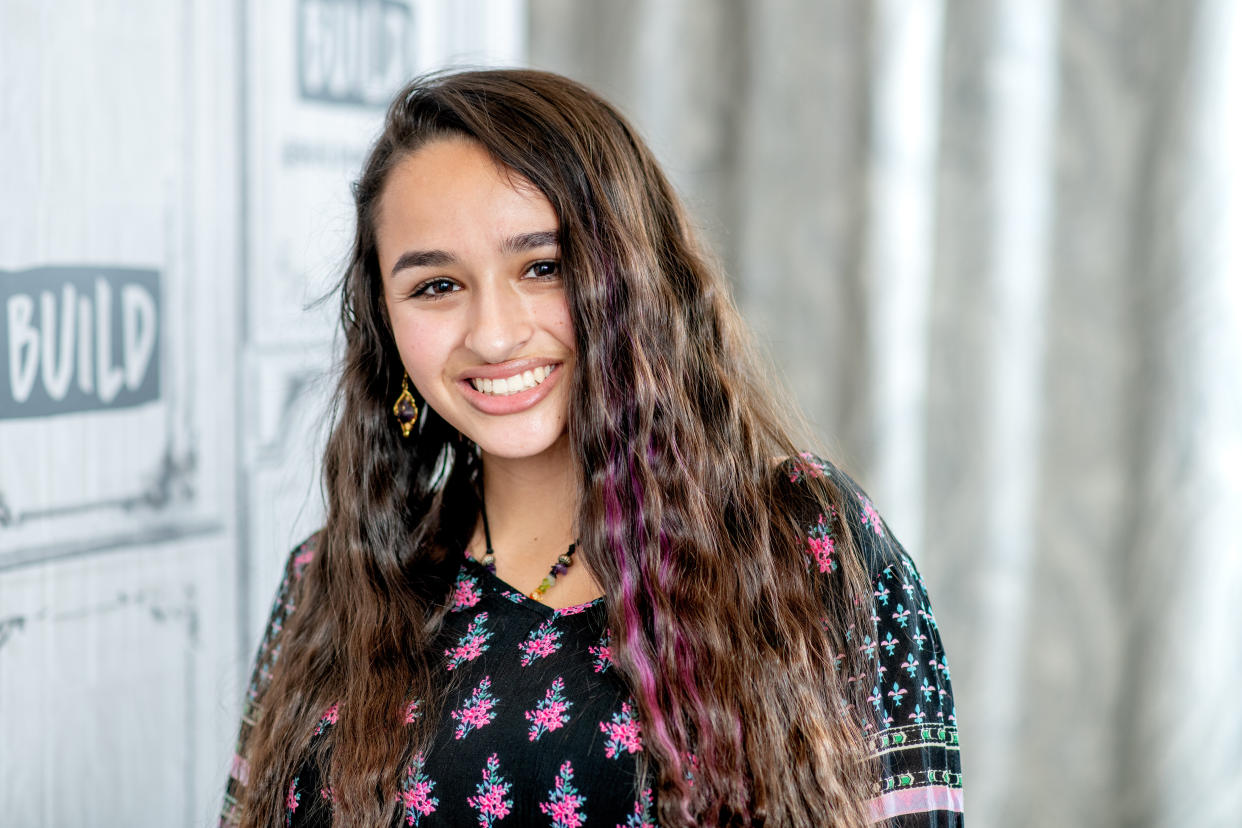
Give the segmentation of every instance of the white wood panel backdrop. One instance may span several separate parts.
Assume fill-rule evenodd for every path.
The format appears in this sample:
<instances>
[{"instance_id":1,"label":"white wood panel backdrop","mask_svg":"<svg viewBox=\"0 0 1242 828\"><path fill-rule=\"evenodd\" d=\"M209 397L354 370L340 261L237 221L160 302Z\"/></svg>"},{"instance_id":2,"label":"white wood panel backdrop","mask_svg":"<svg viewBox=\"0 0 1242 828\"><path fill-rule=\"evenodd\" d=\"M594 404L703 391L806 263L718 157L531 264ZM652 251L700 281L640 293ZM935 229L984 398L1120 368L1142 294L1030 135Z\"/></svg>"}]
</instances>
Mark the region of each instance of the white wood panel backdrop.
<instances>
[{"instance_id":1,"label":"white wood panel backdrop","mask_svg":"<svg viewBox=\"0 0 1242 828\"><path fill-rule=\"evenodd\" d=\"M156 273L154 400L71 411L66 398L47 395L37 416L23 416L10 374L32 355L29 334L47 327L36 292L33 319L0 314L0 569L0 823L6 826L214 825L231 753L245 678L287 549L321 520L317 455L325 433L324 403L331 384L333 302L311 311L305 305L331 288L352 233L348 185L381 121L383 100L409 74L453 63L518 63L526 55L525 3L520 0L271 0L260 1L6 0L0 7L0 304L39 267L71 267L89 281L110 267L141 269ZM87 387L110 367L103 360L72 361L70 382ZM60 300L62 283L50 277L36 289ZM31 376L37 389L63 363ZM53 355L62 341L56 333L38 356Z\"/></svg>"}]
</instances>

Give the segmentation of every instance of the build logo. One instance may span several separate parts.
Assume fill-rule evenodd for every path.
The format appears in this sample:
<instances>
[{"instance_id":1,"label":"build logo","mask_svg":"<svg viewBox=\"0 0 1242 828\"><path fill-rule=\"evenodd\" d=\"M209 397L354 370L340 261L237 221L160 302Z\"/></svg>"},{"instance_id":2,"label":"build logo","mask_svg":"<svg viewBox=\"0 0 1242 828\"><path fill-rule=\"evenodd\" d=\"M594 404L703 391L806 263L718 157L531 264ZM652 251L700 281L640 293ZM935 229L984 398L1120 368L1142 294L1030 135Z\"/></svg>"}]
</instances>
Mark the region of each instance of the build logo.
<instances>
[{"instance_id":1,"label":"build logo","mask_svg":"<svg viewBox=\"0 0 1242 828\"><path fill-rule=\"evenodd\" d=\"M160 295L158 271L101 266L68 267L45 267L10 272L0 271L0 420L134 406L160 398Z\"/></svg>"},{"instance_id":2,"label":"build logo","mask_svg":"<svg viewBox=\"0 0 1242 828\"><path fill-rule=\"evenodd\" d=\"M408 4L394 0L299 0L297 16L297 71L301 98L317 101L383 107L396 89L408 79L413 69L411 54L414 44L412 11Z\"/></svg>"}]
</instances>

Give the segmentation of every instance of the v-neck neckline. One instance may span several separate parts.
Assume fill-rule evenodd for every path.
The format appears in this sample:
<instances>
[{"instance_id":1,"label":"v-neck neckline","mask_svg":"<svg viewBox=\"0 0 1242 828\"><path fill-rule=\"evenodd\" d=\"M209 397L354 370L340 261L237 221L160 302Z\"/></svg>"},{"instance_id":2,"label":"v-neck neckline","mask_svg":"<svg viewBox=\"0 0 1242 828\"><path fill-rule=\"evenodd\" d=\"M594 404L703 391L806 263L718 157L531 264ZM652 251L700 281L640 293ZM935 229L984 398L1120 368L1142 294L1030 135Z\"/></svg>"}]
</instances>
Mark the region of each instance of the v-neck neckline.
<instances>
[{"instance_id":1,"label":"v-neck neckline","mask_svg":"<svg viewBox=\"0 0 1242 828\"><path fill-rule=\"evenodd\" d=\"M600 596L592 600L565 607L556 608L530 597L502 579L466 551L464 555L464 565L492 592L516 605L525 607L548 619L580 614L603 605L604 596Z\"/></svg>"}]
</instances>

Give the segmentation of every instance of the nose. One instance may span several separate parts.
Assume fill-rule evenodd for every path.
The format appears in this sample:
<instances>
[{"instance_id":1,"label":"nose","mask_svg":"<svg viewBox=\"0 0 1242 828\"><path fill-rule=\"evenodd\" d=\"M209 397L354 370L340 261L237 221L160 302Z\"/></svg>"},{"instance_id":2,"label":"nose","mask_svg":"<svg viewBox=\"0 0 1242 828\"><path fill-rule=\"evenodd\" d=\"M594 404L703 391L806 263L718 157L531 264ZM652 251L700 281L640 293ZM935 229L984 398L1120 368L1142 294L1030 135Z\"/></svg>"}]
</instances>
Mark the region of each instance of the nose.
<instances>
[{"instance_id":1,"label":"nose","mask_svg":"<svg viewBox=\"0 0 1242 828\"><path fill-rule=\"evenodd\" d=\"M490 363L500 363L517 356L533 334L533 325L524 301L512 288L502 282L498 284L485 282L476 287L465 345L483 360Z\"/></svg>"}]
</instances>

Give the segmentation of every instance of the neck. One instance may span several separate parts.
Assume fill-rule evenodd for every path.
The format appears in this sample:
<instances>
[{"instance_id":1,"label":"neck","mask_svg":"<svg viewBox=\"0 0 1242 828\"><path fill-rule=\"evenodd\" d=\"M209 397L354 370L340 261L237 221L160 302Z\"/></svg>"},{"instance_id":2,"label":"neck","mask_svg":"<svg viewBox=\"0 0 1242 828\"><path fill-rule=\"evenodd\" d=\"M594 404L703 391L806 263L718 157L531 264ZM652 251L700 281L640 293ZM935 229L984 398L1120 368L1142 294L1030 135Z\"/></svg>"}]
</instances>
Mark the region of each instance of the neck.
<instances>
[{"instance_id":1,"label":"neck","mask_svg":"<svg viewBox=\"0 0 1242 828\"><path fill-rule=\"evenodd\" d=\"M575 539L575 518L577 503L576 482L567 436L563 436L556 444L538 456L525 458L505 458L486 453L482 454L483 474L483 492L493 544L511 554L542 550L564 548Z\"/></svg>"}]
</instances>

